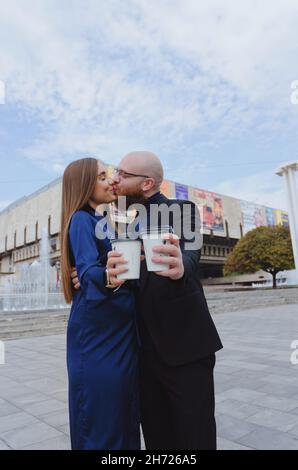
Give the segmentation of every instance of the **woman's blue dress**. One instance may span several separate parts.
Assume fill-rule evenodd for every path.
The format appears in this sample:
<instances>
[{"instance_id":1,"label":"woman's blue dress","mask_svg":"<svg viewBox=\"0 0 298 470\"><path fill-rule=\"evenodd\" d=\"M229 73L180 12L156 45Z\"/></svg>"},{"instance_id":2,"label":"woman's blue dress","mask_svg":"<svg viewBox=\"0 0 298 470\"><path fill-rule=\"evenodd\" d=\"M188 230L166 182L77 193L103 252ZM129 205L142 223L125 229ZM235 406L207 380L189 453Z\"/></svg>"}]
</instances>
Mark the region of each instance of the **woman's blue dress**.
<instances>
[{"instance_id":1,"label":"woman's blue dress","mask_svg":"<svg viewBox=\"0 0 298 470\"><path fill-rule=\"evenodd\" d=\"M115 450L129 450L140 449L140 428L138 382L138 353L139 345L136 324L136 316L134 294L127 282L115 292L111 289L105 287L105 261L107 252L111 250L109 239L98 240L95 234L95 226L101 218L89 205L72 215L69 234L71 262L76 266L81 287L74 295L67 331L67 363L69 382L69 406L71 443L72 449Z\"/></svg>"}]
</instances>

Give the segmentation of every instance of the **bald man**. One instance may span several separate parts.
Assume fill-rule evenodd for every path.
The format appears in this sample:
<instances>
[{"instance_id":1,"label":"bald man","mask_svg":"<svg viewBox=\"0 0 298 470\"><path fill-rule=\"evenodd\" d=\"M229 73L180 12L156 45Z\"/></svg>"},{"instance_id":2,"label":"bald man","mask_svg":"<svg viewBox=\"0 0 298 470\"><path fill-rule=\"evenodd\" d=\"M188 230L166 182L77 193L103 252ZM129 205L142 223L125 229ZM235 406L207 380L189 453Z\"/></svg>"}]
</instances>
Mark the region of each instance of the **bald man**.
<instances>
[{"instance_id":1,"label":"bald man","mask_svg":"<svg viewBox=\"0 0 298 470\"><path fill-rule=\"evenodd\" d=\"M180 240L171 239L170 244L156 249L155 262L168 262L169 267L166 271L156 272L147 272L145 260L141 264L141 278L138 293L138 312L139 328L142 345L140 351L140 395L142 428L147 449L216 449L216 427L214 413L214 388L213 373L215 362L215 352L223 347L209 312L200 280L199 269L200 249L186 250L185 245L186 240L182 232ZM118 196L128 196L128 203L143 203L147 210L147 221L150 225L150 206L164 204L170 207L174 204L191 205L191 216L189 223L194 232L195 219L198 215L196 205L189 201L169 200L159 191L163 178L163 167L158 157L149 151L136 151L128 154L120 162L114 177L115 185ZM167 254L170 258L160 257ZM171 226L177 221L172 220Z\"/></svg>"},{"instance_id":2,"label":"bald man","mask_svg":"<svg viewBox=\"0 0 298 470\"><path fill-rule=\"evenodd\" d=\"M142 260L140 281L137 291L138 324L141 341L140 356L140 391L141 419L146 449L151 450L167 450L174 449L207 450L216 449L216 435L214 387L213 373L215 362L215 352L223 347L211 317L200 281L199 266L200 248L186 249L187 240L182 227L180 240L170 235L168 244L156 249L156 255L152 261L169 264L167 270L159 272L147 272L146 262ZM187 205L192 215L186 219L191 232L195 231L198 212L195 204L189 201L171 200L165 197L159 190L163 179L163 167L158 157L150 151L136 151L128 154L121 160L114 174L115 189L118 196L126 196L128 205L137 203L142 204L146 210L146 223L150 226L150 210L155 204L159 207L163 204L170 207L177 203L182 209ZM110 271L110 283L117 286L116 265L116 271ZM177 221L172 218L169 222L173 227L177 226ZM73 283L80 287L74 275ZM181 220L181 228L186 220ZM183 210L181 218L185 219Z\"/></svg>"}]
</instances>

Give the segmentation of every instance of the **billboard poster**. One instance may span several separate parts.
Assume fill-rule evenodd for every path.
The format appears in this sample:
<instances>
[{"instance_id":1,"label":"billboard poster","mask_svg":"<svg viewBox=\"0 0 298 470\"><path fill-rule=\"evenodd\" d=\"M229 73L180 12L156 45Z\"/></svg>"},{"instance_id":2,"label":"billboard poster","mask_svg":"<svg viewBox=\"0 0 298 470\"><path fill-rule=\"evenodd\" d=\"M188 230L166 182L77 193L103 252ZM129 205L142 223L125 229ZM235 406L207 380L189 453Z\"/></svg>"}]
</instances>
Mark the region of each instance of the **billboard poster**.
<instances>
[{"instance_id":1,"label":"billboard poster","mask_svg":"<svg viewBox=\"0 0 298 470\"><path fill-rule=\"evenodd\" d=\"M282 210L276 209L275 213L276 217L276 222L278 225L282 225L288 227L289 225L288 213L286 211Z\"/></svg>"},{"instance_id":2,"label":"billboard poster","mask_svg":"<svg viewBox=\"0 0 298 470\"><path fill-rule=\"evenodd\" d=\"M266 218L265 207L260 205L255 205L255 207L254 218L256 227L265 226L266 226L267 221Z\"/></svg>"},{"instance_id":3,"label":"billboard poster","mask_svg":"<svg viewBox=\"0 0 298 470\"><path fill-rule=\"evenodd\" d=\"M281 211L281 215L282 225L287 227L289 226L289 222L288 213L285 211Z\"/></svg>"},{"instance_id":4,"label":"billboard poster","mask_svg":"<svg viewBox=\"0 0 298 470\"><path fill-rule=\"evenodd\" d=\"M224 232L224 214L223 209L222 198L215 193L202 190L195 188L191 188L190 195L191 200L196 203L199 209L201 218L203 222L203 227L215 231Z\"/></svg>"},{"instance_id":5,"label":"billboard poster","mask_svg":"<svg viewBox=\"0 0 298 470\"><path fill-rule=\"evenodd\" d=\"M112 177L115 166L111 165L107 165L106 167L107 169L107 173L108 177Z\"/></svg>"},{"instance_id":6,"label":"billboard poster","mask_svg":"<svg viewBox=\"0 0 298 470\"><path fill-rule=\"evenodd\" d=\"M176 198L179 199L188 199L188 186L182 184L176 183L175 184L175 188Z\"/></svg>"},{"instance_id":7,"label":"billboard poster","mask_svg":"<svg viewBox=\"0 0 298 470\"><path fill-rule=\"evenodd\" d=\"M175 197L175 184L172 182L167 180L163 180L163 181L160 188L161 193L163 193L167 198L174 199Z\"/></svg>"},{"instance_id":8,"label":"billboard poster","mask_svg":"<svg viewBox=\"0 0 298 470\"><path fill-rule=\"evenodd\" d=\"M266 214L266 218L267 226L274 226L276 225L275 210L272 208L267 207L265 208Z\"/></svg>"},{"instance_id":9,"label":"billboard poster","mask_svg":"<svg viewBox=\"0 0 298 470\"><path fill-rule=\"evenodd\" d=\"M266 217L265 206L257 205L253 203L245 201L241 201L242 220L243 228L243 232L245 233L260 226L267 226L267 221Z\"/></svg>"}]
</instances>

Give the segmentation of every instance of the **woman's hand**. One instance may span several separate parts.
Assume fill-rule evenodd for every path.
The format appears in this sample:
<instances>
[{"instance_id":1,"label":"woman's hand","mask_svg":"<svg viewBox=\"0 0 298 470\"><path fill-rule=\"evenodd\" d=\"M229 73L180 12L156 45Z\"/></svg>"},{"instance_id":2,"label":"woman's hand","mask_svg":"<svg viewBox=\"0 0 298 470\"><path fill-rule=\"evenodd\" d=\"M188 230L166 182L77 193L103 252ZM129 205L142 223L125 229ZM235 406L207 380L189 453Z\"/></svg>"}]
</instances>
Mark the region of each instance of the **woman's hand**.
<instances>
[{"instance_id":1,"label":"woman's hand","mask_svg":"<svg viewBox=\"0 0 298 470\"><path fill-rule=\"evenodd\" d=\"M129 270L123 266L127 263L120 252L114 251L110 251L109 253L108 251L107 267L109 283L110 288L111 287L118 287L125 283L125 280L120 280L116 277L120 274L127 272Z\"/></svg>"},{"instance_id":2,"label":"woman's hand","mask_svg":"<svg viewBox=\"0 0 298 470\"><path fill-rule=\"evenodd\" d=\"M71 270L71 279L74 287L77 291L80 287L80 283L78 277L77 271L75 267L74 266Z\"/></svg>"}]
</instances>

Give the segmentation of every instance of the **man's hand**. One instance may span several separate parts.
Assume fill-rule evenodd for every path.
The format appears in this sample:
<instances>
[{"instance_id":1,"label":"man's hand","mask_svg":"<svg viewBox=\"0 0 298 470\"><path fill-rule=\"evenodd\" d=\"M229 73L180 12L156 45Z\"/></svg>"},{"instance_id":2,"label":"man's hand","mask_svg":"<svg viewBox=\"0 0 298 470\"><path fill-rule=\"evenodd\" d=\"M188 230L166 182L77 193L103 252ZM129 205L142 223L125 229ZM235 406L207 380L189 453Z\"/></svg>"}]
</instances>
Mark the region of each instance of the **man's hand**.
<instances>
[{"instance_id":1,"label":"man's hand","mask_svg":"<svg viewBox=\"0 0 298 470\"><path fill-rule=\"evenodd\" d=\"M155 274L163 277L167 277L173 280L178 280L182 278L184 274L184 268L182 254L179 243L179 238L174 234L164 234L162 238L168 240L168 243L162 246L153 247L153 251L158 254L170 255L168 256L153 256L152 261L157 263L168 264L169 268L164 271L156 271Z\"/></svg>"},{"instance_id":2,"label":"man's hand","mask_svg":"<svg viewBox=\"0 0 298 470\"><path fill-rule=\"evenodd\" d=\"M71 271L71 279L75 289L78 290L80 287L80 283L79 281L77 272L75 267L73 267Z\"/></svg>"}]
</instances>

